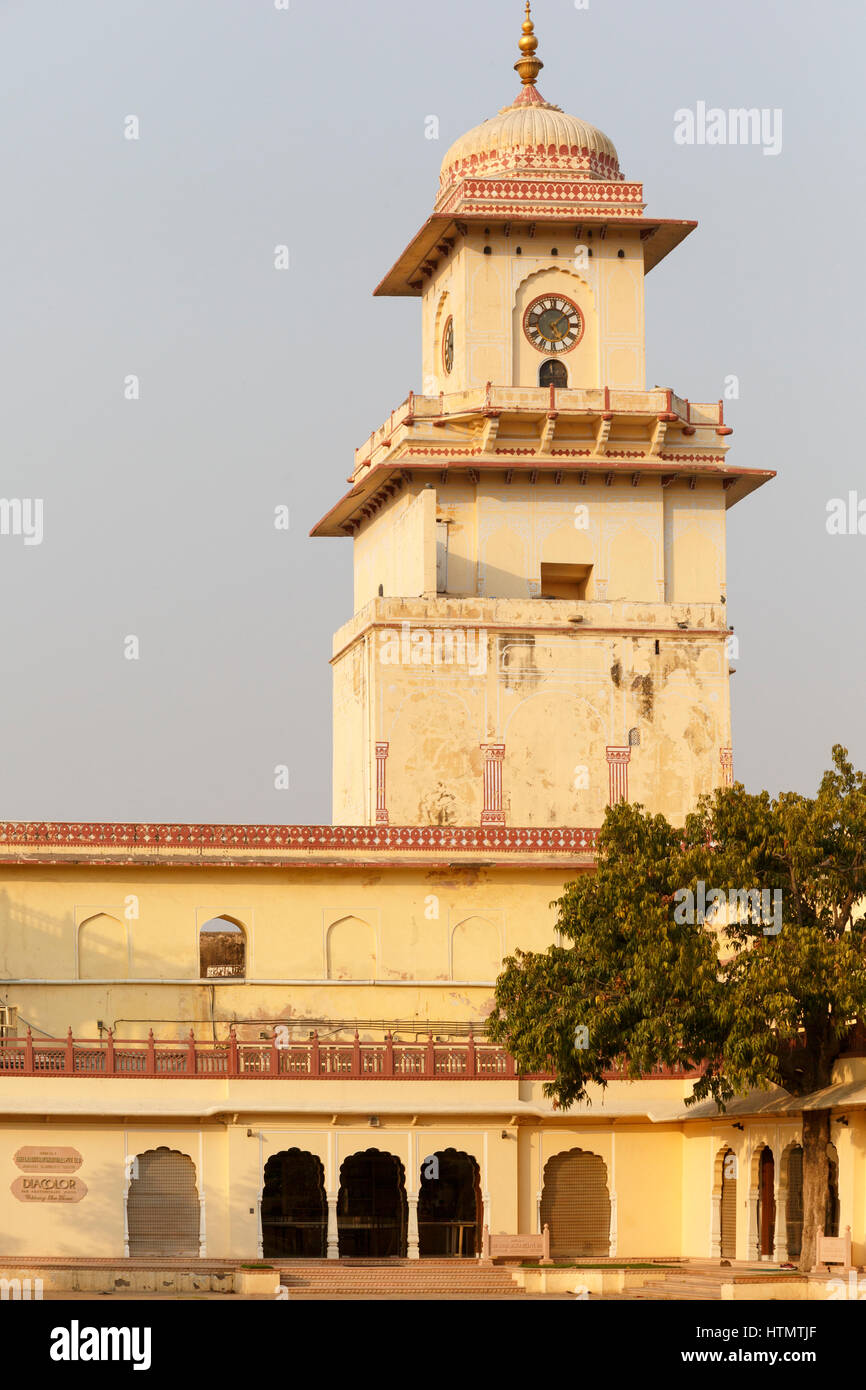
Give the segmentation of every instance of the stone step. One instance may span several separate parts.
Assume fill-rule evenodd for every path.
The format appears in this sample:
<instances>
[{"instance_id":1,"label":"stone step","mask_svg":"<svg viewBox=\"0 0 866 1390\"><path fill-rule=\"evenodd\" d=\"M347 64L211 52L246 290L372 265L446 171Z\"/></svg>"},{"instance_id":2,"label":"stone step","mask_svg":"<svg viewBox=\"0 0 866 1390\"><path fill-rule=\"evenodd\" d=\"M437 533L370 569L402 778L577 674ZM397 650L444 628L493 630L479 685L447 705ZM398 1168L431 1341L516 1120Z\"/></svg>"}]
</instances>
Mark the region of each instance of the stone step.
<instances>
[{"instance_id":1,"label":"stone step","mask_svg":"<svg viewBox=\"0 0 866 1390\"><path fill-rule=\"evenodd\" d=\"M507 1270L467 1265L461 1267L444 1261L437 1265L415 1263L348 1266L344 1264L318 1265L302 1269L296 1265L280 1271L280 1281L292 1298L412 1297L429 1298L448 1296L461 1299L526 1297Z\"/></svg>"},{"instance_id":2,"label":"stone step","mask_svg":"<svg viewBox=\"0 0 866 1390\"><path fill-rule=\"evenodd\" d=\"M655 1281L631 1288L617 1294L604 1296L607 1298L619 1300L646 1301L660 1300L669 1301L721 1301L721 1280L717 1281L698 1276L692 1277L681 1275L672 1278Z\"/></svg>"}]
</instances>

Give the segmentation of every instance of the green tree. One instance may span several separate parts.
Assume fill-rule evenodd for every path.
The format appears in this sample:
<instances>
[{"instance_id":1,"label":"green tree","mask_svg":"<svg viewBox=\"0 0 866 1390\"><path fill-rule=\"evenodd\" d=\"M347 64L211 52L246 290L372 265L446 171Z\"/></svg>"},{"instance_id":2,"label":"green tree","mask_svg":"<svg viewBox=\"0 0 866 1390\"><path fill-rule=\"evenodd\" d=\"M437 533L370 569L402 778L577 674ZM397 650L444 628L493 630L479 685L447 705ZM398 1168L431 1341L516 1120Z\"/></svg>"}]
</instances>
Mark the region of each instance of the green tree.
<instances>
[{"instance_id":1,"label":"green tree","mask_svg":"<svg viewBox=\"0 0 866 1390\"><path fill-rule=\"evenodd\" d=\"M552 1072L545 1091L565 1108L586 1097L590 1084L605 1085L605 1073L618 1068L634 1079L664 1065L698 1070L687 1104L713 1098L722 1110L733 1096L776 1085L801 1098L832 1084L833 1067L855 1022L866 1018L866 922L861 901L866 893L866 780L837 744L816 796L749 794L740 783L703 798L682 829L629 804L609 808L599 838L596 868L569 885L557 903L559 943L542 953L518 952L504 962L489 1028L494 1039L506 1044L523 1070ZM803 1111L803 1238L801 1268L814 1267L817 1229L823 1225L829 1173L830 1110ZM700 920L701 884L709 901L706 920Z\"/></svg>"}]
</instances>

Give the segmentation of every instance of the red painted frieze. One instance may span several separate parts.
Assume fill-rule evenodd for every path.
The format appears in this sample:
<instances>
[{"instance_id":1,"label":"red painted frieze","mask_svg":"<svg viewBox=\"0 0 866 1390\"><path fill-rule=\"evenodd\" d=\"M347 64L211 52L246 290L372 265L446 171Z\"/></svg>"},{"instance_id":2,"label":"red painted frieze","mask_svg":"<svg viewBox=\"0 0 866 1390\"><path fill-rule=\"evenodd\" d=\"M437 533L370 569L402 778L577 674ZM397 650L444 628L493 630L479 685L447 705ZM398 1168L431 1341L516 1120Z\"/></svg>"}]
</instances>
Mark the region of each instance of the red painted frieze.
<instances>
[{"instance_id":1,"label":"red painted frieze","mask_svg":"<svg viewBox=\"0 0 866 1390\"><path fill-rule=\"evenodd\" d=\"M124 848L135 849L162 848L330 850L436 851L467 852L593 853L598 835L597 829L569 827L389 826L342 826L86 823L0 822L0 848Z\"/></svg>"}]
</instances>

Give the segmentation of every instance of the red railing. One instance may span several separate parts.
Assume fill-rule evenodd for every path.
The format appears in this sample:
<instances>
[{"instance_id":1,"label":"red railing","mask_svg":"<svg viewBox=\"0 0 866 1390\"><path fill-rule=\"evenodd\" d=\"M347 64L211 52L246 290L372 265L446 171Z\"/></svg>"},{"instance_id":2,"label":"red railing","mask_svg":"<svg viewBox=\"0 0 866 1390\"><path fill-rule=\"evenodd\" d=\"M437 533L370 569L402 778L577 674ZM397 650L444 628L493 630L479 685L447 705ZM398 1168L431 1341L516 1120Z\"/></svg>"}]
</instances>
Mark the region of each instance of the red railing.
<instances>
[{"instance_id":1,"label":"red railing","mask_svg":"<svg viewBox=\"0 0 866 1390\"><path fill-rule=\"evenodd\" d=\"M474 1040L439 1042L430 1037L424 1042L398 1043L389 1033L382 1042L361 1042L357 1033L351 1042L322 1042L315 1032L310 1039L278 1045L277 1041L241 1041L232 1029L226 1042L197 1041L191 1031L186 1040L155 1039L152 1029L143 1041L118 1041L109 1029L104 1039L75 1039L70 1028L66 1038L35 1042L29 1029L25 1038L0 1041L0 1076L44 1077L48 1076L178 1078L392 1080L487 1080L514 1079L519 1075L513 1056L496 1044ZM690 1074L680 1069L661 1069L651 1074L653 1079L680 1077ZM625 1074L618 1070L604 1074L608 1080L623 1079ZM548 1073L526 1073L540 1079Z\"/></svg>"},{"instance_id":2,"label":"red railing","mask_svg":"<svg viewBox=\"0 0 866 1390\"><path fill-rule=\"evenodd\" d=\"M75 1039L70 1028L65 1040L34 1041L29 1030L25 1039L8 1039L0 1043L0 1075L41 1076L214 1078L365 1079L426 1080L514 1078L517 1074L513 1058L498 1046L469 1039L461 1042L397 1042L388 1034L383 1042L361 1042L357 1034L352 1042L321 1042L315 1033L311 1039L279 1045L276 1041L240 1041L232 1030L226 1043L198 1041L192 1033L183 1041L155 1039L151 1029L145 1041L118 1041L109 1030L106 1039Z\"/></svg>"}]
</instances>

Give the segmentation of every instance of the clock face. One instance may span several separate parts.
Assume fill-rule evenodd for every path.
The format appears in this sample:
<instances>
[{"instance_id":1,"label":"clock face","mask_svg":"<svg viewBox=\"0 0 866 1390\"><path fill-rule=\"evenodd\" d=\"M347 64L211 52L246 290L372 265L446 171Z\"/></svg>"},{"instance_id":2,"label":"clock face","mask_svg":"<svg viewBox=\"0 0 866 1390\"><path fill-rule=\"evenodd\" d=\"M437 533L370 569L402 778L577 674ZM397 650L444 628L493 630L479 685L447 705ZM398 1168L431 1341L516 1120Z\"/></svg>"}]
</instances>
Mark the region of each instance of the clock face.
<instances>
[{"instance_id":1,"label":"clock face","mask_svg":"<svg viewBox=\"0 0 866 1390\"><path fill-rule=\"evenodd\" d=\"M450 374L453 368L454 360L454 330L453 317L449 317L447 321L443 335L443 362L446 373Z\"/></svg>"},{"instance_id":2,"label":"clock face","mask_svg":"<svg viewBox=\"0 0 866 1390\"><path fill-rule=\"evenodd\" d=\"M581 339L584 329L584 318L575 303L561 295L551 294L540 297L530 304L524 316L524 331L530 342L537 350L547 353L562 353L572 350Z\"/></svg>"}]
</instances>

